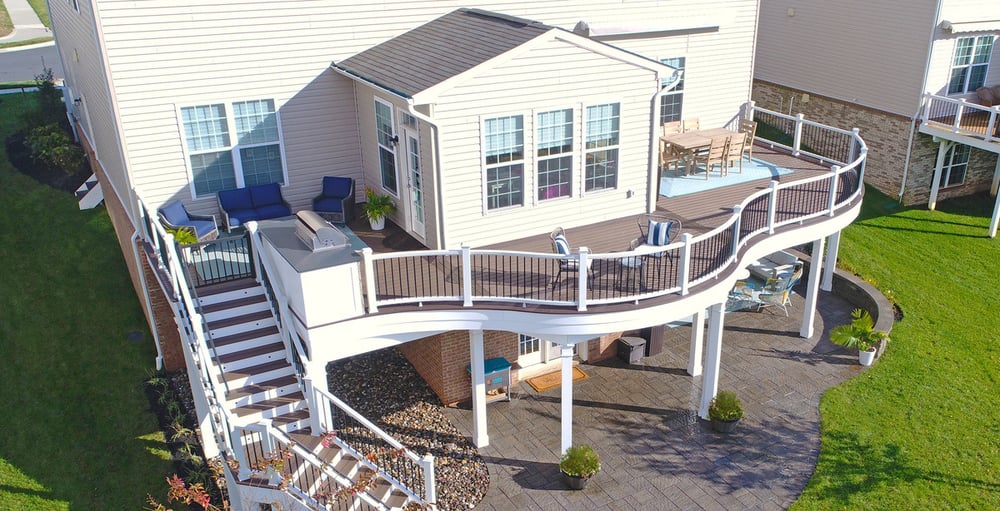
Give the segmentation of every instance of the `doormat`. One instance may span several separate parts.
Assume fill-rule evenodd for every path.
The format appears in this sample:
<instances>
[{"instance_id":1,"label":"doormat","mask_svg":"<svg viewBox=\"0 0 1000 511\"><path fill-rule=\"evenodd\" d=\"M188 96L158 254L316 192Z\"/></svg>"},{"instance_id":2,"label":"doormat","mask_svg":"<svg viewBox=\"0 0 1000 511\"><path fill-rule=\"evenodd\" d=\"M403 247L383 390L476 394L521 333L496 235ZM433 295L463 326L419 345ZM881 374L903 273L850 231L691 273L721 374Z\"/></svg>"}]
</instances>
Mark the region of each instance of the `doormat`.
<instances>
[{"instance_id":1,"label":"doormat","mask_svg":"<svg viewBox=\"0 0 1000 511\"><path fill-rule=\"evenodd\" d=\"M543 392L560 386L562 381L562 373L560 369L555 371L527 379L527 383L537 392ZM590 377L575 365L573 368L573 381L583 380Z\"/></svg>"}]
</instances>

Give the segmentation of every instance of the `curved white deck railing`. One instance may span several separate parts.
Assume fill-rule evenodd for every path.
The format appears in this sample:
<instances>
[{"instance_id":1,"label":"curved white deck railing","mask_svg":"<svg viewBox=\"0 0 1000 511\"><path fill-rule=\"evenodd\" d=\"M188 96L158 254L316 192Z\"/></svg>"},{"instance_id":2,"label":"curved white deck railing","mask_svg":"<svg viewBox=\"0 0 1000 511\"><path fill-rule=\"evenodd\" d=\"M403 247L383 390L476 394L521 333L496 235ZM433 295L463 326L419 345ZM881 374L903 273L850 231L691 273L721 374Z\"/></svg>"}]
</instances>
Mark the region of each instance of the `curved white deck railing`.
<instances>
[{"instance_id":1,"label":"curved white deck railing","mask_svg":"<svg viewBox=\"0 0 1000 511\"><path fill-rule=\"evenodd\" d=\"M754 108L755 117L787 122L786 136L791 137L791 145L769 140L762 142L789 150L796 156L813 158L832 165L828 174L787 183L772 181L768 189L753 194L734 207L732 216L710 232L696 236L684 235L681 241L664 247L643 247L631 252L592 254L585 249L571 256L529 252L470 249L417 251L375 254L369 248L362 251L365 272L364 291L368 312L373 313L383 306L448 302L469 306L484 302L491 303L559 306L585 311L589 305L625 303L672 294L686 295L692 287L731 270L740 249L786 225L799 224L815 218L834 216L863 193L863 171L867 148L857 131L832 128L795 116ZM571 286L566 283L567 271L559 272L560 262L568 258L576 259L575 266L590 270L568 274L577 278ZM641 271L624 274L622 268L640 267Z\"/></svg>"}]
</instances>

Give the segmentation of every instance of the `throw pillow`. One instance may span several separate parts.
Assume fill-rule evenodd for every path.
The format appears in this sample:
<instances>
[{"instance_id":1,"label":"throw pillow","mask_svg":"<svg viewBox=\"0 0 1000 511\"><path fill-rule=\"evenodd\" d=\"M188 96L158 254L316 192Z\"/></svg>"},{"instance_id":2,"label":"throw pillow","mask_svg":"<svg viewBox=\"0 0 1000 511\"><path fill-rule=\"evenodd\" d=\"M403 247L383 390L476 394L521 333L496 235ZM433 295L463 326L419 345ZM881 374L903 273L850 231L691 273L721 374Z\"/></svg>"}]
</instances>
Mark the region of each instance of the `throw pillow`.
<instances>
[{"instance_id":1,"label":"throw pillow","mask_svg":"<svg viewBox=\"0 0 1000 511\"><path fill-rule=\"evenodd\" d=\"M649 220L648 225L648 230L646 244L649 245L659 246L668 245L670 238L670 230L671 232L673 222L660 222L653 220Z\"/></svg>"}]
</instances>

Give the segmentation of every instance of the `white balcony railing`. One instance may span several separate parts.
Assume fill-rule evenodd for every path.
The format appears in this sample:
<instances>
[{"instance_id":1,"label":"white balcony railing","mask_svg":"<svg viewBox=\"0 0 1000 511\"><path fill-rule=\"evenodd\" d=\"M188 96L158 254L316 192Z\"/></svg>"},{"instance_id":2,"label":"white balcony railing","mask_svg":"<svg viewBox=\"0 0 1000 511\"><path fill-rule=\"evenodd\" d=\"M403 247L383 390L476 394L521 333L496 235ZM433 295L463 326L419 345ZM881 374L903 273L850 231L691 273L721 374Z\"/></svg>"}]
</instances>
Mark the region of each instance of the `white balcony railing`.
<instances>
[{"instance_id":1,"label":"white balcony railing","mask_svg":"<svg viewBox=\"0 0 1000 511\"><path fill-rule=\"evenodd\" d=\"M924 97L924 102L921 119L925 125L938 128L959 135L976 138L995 143L1000 142L1000 106L988 107L969 102L964 99L951 98L927 93Z\"/></svg>"},{"instance_id":2,"label":"white balcony railing","mask_svg":"<svg viewBox=\"0 0 1000 511\"><path fill-rule=\"evenodd\" d=\"M734 208L731 216L713 231L696 236L685 234L680 241L664 247L642 247L636 251L597 254L583 249L570 256L542 253L470 249L413 251L375 254L369 248L362 251L365 278L363 282L367 313L374 313L384 306L448 302L467 307L480 303L497 303L558 306L585 312L592 305L626 303L673 294L686 295L695 286L732 269L739 249L786 226L825 216L831 217L854 203L863 192L863 168L868 149L856 130L836 129L795 116L754 108L755 118L762 117L785 124L789 144L776 140L766 142L784 148L799 156L808 156L832 164L828 174L788 183L771 182L770 187L750 196ZM623 262L639 257L643 260L643 274L637 279L623 279L619 271ZM570 274L577 279L571 286L563 282L559 267L568 258L576 259L575 266L591 270Z\"/></svg>"}]
</instances>

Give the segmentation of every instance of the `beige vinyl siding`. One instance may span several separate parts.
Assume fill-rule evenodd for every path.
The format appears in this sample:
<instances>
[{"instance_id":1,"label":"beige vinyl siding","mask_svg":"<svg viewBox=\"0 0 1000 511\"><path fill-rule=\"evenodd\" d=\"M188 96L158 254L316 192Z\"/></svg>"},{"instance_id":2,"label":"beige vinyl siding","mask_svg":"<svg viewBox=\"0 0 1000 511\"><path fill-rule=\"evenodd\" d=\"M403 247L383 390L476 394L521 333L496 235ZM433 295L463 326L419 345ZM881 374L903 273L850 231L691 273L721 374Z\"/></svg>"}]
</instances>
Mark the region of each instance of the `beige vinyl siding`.
<instances>
[{"instance_id":1,"label":"beige vinyl siding","mask_svg":"<svg viewBox=\"0 0 1000 511\"><path fill-rule=\"evenodd\" d=\"M753 19L745 16L754 10L755 0L733 0L706 5L697 1L631 1L628 8L598 0L554 2L519 1L513 2L414 0L375 5L368 2L191 0L136 2L129 0L95 0L103 26L109 65L115 84L134 188L154 206L175 197L188 201L193 211L211 213L217 209L213 198L193 200L176 105L204 104L204 100L275 99L279 106L289 182L283 192L295 209L308 206L311 196L319 191L319 175L360 175L359 136L352 87L345 86L343 77L327 77L329 62L343 59L459 7L477 7L533 19L571 30L578 21L654 26L677 25L676 19L711 17L730 20L732 10L740 13L741 44L751 45ZM692 95L693 104L712 105L711 92L705 92L704 100ZM714 119L723 117L709 109L705 114ZM750 65L746 60L738 66L741 74ZM718 83L705 76L712 89ZM691 44L702 43L692 37Z\"/></svg>"},{"instance_id":2,"label":"beige vinyl siding","mask_svg":"<svg viewBox=\"0 0 1000 511\"><path fill-rule=\"evenodd\" d=\"M121 149L118 138L107 78L95 34L95 25L90 3L80 2L80 11L76 11L68 1L53 1L49 6L53 29L59 37L58 49L65 74L65 86L69 88L73 98L81 98L80 105L67 105L77 119L83 131L95 149L98 160L104 169L113 189L104 189L105 194L117 193L121 202L129 209L133 202L129 194L130 186L122 164Z\"/></svg>"},{"instance_id":3,"label":"beige vinyl siding","mask_svg":"<svg viewBox=\"0 0 1000 511\"><path fill-rule=\"evenodd\" d=\"M919 107L929 42L935 22L936 0L930 0L846 0L835 2L824 0L761 0L756 57L755 78L785 86L901 115L912 116ZM794 9L794 16L789 16L789 9ZM793 101L802 100L797 94Z\"/></svg>"},{"instance_id":4,"label":"beige vinyl siding","mask_svg":"<svg viewBox=\"0 0 1000 511\"><path fill-rule=\"evenodd\" d=\"M658 86L653 72L598 55L562 42L552 42L520 55L444 93L438 100L435 117L442 129L442 152L443 194L447 215L444 225L447 246L454 247L467 243L476 246L547 232L557 226L569 227L644 212L650 156L651 99ZM484 202L482 146L482 120L505 115L524 115L524 206L487 211ZM574 111L574 150L572 198L535 203L535 115L540 112L573 107ZM617 189L583 193L583 125L586 105L621 103L618 180ZM625 198L628 190L634 191L633 198Z\"/></svg>"}]
</instances>

